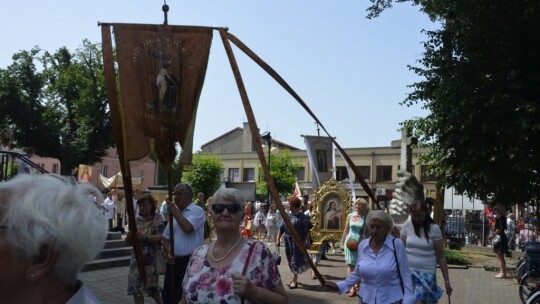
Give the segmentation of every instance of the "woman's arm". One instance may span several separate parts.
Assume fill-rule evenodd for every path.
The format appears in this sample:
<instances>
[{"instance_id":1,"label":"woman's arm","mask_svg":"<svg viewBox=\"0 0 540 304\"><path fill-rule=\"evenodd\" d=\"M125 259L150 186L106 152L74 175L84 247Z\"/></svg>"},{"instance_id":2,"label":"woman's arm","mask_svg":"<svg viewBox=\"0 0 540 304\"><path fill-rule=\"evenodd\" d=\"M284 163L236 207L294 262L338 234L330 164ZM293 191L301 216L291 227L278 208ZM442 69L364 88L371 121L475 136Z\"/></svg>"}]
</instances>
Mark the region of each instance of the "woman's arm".
<instances>
[{"instance_id":1,"label":"woman's arm","mask_svg":"<svg viewBox=\"0 0 540 304\"><path fill-rule=\"evenodd\" d=\"M448 270L446 257L444 253L444 243L445 245L444 239L439 239L434 242L435 251L438 264L439 264L441 271L442 272L445 284L445 288L448 295L451 295L452 291L452 288L450 283Z\"/></svg>"},{"instance_id":2,"label":"woman's arm","mask_svg":"<svg viewBox=\"0 0 540 304\"><path fill-rule=\"evenodd\" d=\"M145 238L146 242L149 243L154 244L161 243L163 239L163 236L160 234L156 234L152 235L146 235Z\"/></svg>"},{"instance_id":3,"label":"woman's arm","mask_svg":"<svg viewBox=\"0 0 540 304\"><path fill-rule=\"evenodd\" d=\"M342 246L343 249L345 246L344 241L349 232L350 226L349 228L349 224L350 220L349 219L351 215L348 215L347 220L345 224L345 226L342 237L340 241L340 243Z\"/></svg>"}]
</instances>

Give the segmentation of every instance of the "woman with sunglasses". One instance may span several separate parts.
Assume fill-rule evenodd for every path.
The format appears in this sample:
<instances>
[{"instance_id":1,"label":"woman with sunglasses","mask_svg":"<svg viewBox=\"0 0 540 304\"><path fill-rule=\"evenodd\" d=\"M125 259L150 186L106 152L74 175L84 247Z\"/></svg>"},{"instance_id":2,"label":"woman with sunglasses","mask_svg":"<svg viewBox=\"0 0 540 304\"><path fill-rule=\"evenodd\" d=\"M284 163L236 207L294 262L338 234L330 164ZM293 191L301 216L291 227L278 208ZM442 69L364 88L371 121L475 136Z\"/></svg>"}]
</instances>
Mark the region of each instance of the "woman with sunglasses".
<instances>
[{"instance_id":1,"label":"woman with sunglasses","mask_svg":"<svg viewBox=\"0 0 540 304\"><path fill-rule=\"evenodd\" d=\"M244 200L238 189L225 188L215 191L211 205L211 219L215 228L216 240L210 244L205 244L195 249L190 259L185 277L182 284L184 292L181 303L240 303L246 300L252 303L287 303L288 299L282 283L279 272L271 251L264 243L251 239L246 239L241 235L239 227L243 220Z\"/></svg>"}]
</instances>

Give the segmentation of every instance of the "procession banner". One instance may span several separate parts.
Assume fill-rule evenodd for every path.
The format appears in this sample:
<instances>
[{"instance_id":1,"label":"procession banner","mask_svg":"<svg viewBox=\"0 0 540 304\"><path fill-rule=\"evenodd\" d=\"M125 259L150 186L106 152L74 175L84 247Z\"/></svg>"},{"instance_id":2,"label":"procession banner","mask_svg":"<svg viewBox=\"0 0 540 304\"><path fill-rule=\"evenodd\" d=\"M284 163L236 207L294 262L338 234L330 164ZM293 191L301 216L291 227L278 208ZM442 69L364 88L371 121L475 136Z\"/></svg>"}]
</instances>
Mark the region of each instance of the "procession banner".
<instances>
[{"instance_id":1,"label":"procession banner","mask_svg":"<svg viewBox=\"0 0 540 304\"><path fill-rule=\"evenodd\" d=\"M105 189L123 188L124 186L123 177L121 171L109 178L99 173L98 186ZM136 190L142 190L142 185L144 178L145 177L140 177L136 178L131 178L132 187Z\"/></svg>"},{"instance_id":2,"label":"procession banner","mask_svg":"<svg viewBox=\"0 0 540 304\"><path fill-rule=\"evenodd\" d=\"M80 183L91 183L92 179L92 169L94 169L90 166L82 164L79 164L77 172L77 181Z\"/></svg>"},{"instance_id":3,"label":"procession banner","mask_svg":"<svg viewBox=\"0 0 540 304\"><path fill-rule=\"evenodd\" d=\"M126 161L137 160L147 155L149 151L149 139L153 137L157 156L164 165L172 164L176 156L175 143L179 142L182 148L180 163L184 165L191 163L194 130L197 108L205 77L212 37L212 28L206 27L129 24L113 24L118 65L119 86L108 85L108 89L117 88L118 104L110 104L117 108L121 117L112 117L113 123L119 122L124 136Z\"/></svg>"},{"instance_id":4,"label":"procession banner","mask_svg":"<svg viewBox=\"0 0 540 304\"><path fill-rule=\"evenodd\" d=\"M312 171L313 177L313 190L317 189L321 184L326 182L334 176L334 152L332 139L330 137L312 136L304 136L308 157Z\"/></svg>"}]
</instances>

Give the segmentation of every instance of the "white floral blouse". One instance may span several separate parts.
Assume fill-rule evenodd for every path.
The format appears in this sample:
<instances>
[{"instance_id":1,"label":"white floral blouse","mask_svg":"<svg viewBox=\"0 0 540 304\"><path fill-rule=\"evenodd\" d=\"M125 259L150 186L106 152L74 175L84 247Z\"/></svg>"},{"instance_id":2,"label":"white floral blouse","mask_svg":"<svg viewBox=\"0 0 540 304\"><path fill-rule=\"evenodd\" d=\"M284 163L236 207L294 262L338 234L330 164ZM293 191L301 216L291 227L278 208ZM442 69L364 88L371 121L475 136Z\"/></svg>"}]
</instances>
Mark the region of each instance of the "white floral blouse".
<instances>
[{"instance_id":1,"label":"white floral blouse","mask_svg":"<svg viewBox=\"0 0 540 304\"><path fill-rule=\"evenodd\" d=\"M206 244L199 247L195 250L190 259L185 277L182 286L188 303L241 303L241 298L234 293L232 275L242 273L249 251L251 244L255 243L253 252L248 265L246 276L256 286L268 289L272 289L276 287L281 279L275 260L270 249L260 242L249 240L243 245L243 249L231 263L219 269L210 266L207 256L209 246Z\"/></svg>"}]
</instances>

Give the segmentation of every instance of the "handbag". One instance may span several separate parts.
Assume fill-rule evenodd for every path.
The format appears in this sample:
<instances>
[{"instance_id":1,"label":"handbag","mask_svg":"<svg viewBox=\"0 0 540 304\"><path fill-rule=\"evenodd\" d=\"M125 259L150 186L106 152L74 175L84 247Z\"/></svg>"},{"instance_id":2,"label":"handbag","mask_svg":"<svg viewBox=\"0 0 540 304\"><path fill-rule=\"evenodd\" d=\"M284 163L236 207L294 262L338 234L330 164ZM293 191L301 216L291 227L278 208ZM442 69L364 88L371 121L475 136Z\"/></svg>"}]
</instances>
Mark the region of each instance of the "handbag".
<instances>
[{"instance_id":1,"label":"handbag","mask_svg":"<svg viewBox=\"0 0 540 304\"><path fill-rule=\"evenodd\" d=\"M280 248L280 246L276 246L276 250L273 254L273 256L276 262L276 265L280 265L281 261Z\"/></svg>"},{"instance_id":2,"label":"handbag","mask_svg":"<svg viewBox=\"0 0 540 304\"><path fill-rule=\"evenodd\" d=\"M349 250L354 252L357 251L359 243L359 241L355 239L351 238L346 242L346 246Z\"/></svg>"},{"instance_id":3,"label":"handbag","mask_svg":"<svg viewBox=\"0 0 540 304\"><path fill-rule=\"evenodd\" d=\"M501 238L500 235L497 234L492 240L492 244L495 245L499 244L501 242Z\"/></svg>"},{"instance_id":4,"label":"handbag","mask_svg":"<svg viewBox=\"0 0 540 304\"><path fill-rule=\"evenodd\" d=\"M165 274L166 270L166 260L162 250L158 249L156 252L154 259L155 269L156 274L161 275Z\"/></svg>"}]
</instances>

